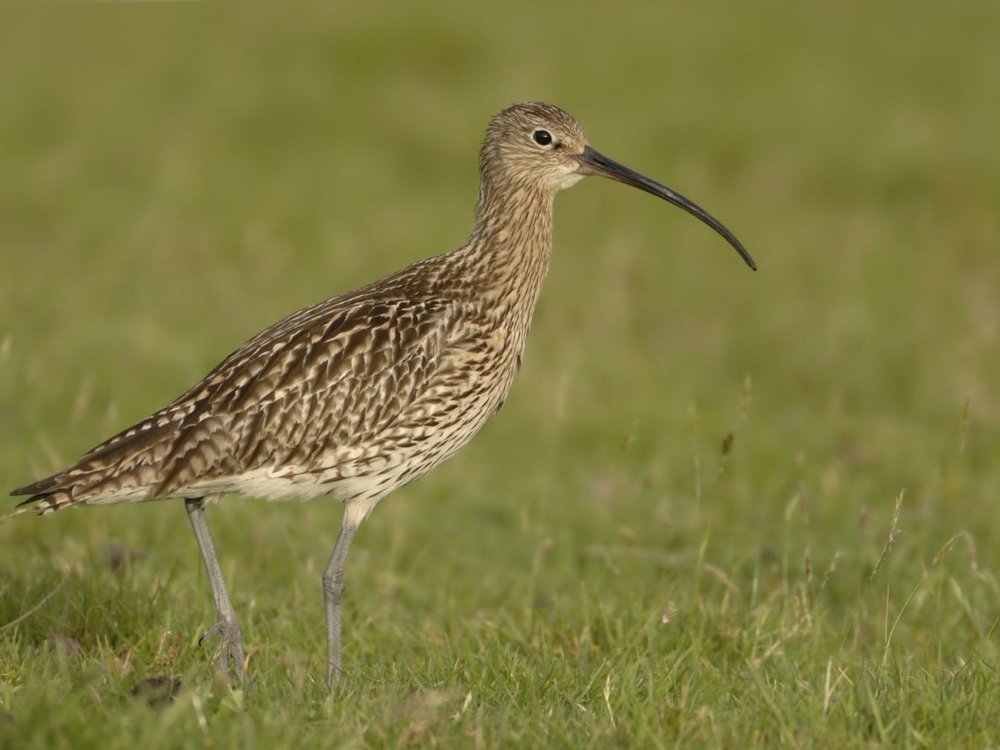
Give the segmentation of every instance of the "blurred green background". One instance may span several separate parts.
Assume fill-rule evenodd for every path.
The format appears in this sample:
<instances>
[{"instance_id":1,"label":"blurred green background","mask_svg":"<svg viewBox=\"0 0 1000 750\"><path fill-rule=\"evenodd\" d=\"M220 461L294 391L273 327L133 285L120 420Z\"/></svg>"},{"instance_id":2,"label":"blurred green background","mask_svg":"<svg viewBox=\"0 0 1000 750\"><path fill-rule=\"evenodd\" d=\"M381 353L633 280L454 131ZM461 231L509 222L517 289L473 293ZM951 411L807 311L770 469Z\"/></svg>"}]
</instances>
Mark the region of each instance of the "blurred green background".
<instances>
[{"instance_id":1,"label":"blurred green background","mask_svg":"<svg viewBox=\"0 0 1000 750\"><path fill-rule=\"evenodd\" d=\"M0 628L66 581L38 612L0 633L0 735L26 747L113 745L127 736L152 746L344 743L554 746L675 745L973 746L1000 742L999 635L1000 247L1000 6L978 0L863 3L543 3L518 1L485 5L456 2L396 4L73 3L0 9L0 487L13 488L68 463L94 444L171 400L250 335L291 311L462 243L471 227L480 139L491 115L515 100L548 99L575 114L598 150L688 195L726 223L754 254L761 271L751 274L718 236L678 210L608 181L591 180L557 198L555 254L519 380L503 413L456 459L382 504L361 531L349 567L345 657L350 676L335 701L323 698L319 575L340 525L338 505L227 501L209 513L249 647L256 690L231 695L210 678L210 654L193 642L212 617L207 583L179 503L76 511L0 525ZM183 691L168 709L150 709L128 691L153 675L182 675Z\"/></svg>"}]
</instances>

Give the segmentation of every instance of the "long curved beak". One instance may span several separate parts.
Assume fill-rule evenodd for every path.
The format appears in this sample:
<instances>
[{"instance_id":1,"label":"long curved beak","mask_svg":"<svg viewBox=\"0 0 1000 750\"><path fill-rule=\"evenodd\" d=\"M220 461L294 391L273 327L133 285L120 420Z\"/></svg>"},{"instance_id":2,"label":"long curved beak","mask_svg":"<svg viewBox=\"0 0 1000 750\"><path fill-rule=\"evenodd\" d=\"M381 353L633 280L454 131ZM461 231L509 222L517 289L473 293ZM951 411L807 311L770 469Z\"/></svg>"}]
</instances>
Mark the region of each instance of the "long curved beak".
<instances>
[{"instance_id":1,"label":"long curved beak","mask_svg":"<svg viewBox=\"0 0 1000 750\"><path fill-rule=\"evenodd\" d=\"M600 175L639 189L658 197L682 209L696 217L716 231L728 241L752 270L757 271L756 264L748 252L732 232L705 210L678 193L638 173L586 146L582 154L575 157L581 163L578 172L587 175Z\"/></svg>"}]
</instances>

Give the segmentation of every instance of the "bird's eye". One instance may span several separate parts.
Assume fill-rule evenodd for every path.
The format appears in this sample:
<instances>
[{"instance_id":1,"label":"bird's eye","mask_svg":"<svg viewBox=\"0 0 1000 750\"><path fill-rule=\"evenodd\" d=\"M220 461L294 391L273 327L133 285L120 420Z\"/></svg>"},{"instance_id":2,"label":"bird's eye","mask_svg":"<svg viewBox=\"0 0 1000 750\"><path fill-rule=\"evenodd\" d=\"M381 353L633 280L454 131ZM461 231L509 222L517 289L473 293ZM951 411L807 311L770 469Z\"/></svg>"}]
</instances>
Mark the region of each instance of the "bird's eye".
<instances>
[{"instance_id":1,"label":"bird's eye","mask_svg":"<svg viewBox=\"0 0 1000 750\"><path fill-rule=\"evenodd\" d=\"M552 142L552 135L546 130L542 129L538 129L533 132L532 136L535 143L542 146L549 146Z\"/></svg>"}]
</instances>

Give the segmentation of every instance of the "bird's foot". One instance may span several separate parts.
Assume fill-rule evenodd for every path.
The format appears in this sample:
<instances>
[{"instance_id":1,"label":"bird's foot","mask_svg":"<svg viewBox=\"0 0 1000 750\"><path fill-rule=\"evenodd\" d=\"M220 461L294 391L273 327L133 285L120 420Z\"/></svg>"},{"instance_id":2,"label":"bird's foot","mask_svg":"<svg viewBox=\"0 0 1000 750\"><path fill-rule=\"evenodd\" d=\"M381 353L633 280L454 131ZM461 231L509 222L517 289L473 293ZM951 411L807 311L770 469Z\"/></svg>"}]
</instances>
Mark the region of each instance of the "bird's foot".
<instances>
[{"instance_id":1,"label":"bird's foot","mask_svg":"<svg viewBox=\"0 0 1000 750\"><path fill-rule=\"evenodd\" d=\"M220 619L201 634L198 641L200 647L207 638L218 636L220 641L219 660L219 669L233 680L235 684L242 684L244 677L244 655L241 632L237 622Z\"/></svg>"},{"instance_id":2,"label":"bird's foot","mask_svg":"<svg viewBox=\"0 0 1000 750\"><path fill-rule=\"evenodd\" d=\"M337 683L339 682L341 674L341 666L339 653L334 657L332 656L328 658L326 673L327 683L327 687L332 690Z\"/></svg>"}]
</instances>

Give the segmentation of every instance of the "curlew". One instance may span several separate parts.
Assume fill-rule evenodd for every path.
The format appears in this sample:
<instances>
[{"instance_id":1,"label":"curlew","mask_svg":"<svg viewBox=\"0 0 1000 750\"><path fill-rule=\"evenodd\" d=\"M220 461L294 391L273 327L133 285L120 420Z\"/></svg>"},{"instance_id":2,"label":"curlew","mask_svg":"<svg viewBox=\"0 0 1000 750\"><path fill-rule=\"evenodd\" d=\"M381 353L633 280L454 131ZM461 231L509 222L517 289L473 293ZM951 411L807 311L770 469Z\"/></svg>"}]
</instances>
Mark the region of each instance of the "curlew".
<instances>
[{"instance_id":1,"label":"curlew","mask_svg":"<svg viewBox=\"0 0 1000 750\"><path fill-rule=\"evenodd\" d=\"M467 443L502 406L521 362L526 337L550 258L553 196L588 175L600 175L643 190L691 213L725 238L753 270L754 261L733 234L707 212L678 193L594 151L574 117L552 105L536 102L512 105L491 120L480 154L480 183L473 230L467 242L454 251L420 261L371 284L296 312L253 337L175 401L92 449L71 467L12 492L43 514L73 506L182 498L206 569L216 609L216 622L200 637L219 636L219 668L242 681L245 665L241 633L204 515L207 500L232 494L271 499L334 497L344 504L342 527L322 577L327 633L327 681L332 684L341 671L341 611L346 557L358 527L385 495L431 470ZM32 509L20 506L11 516Z\"/></svg>"}]
</instances>

